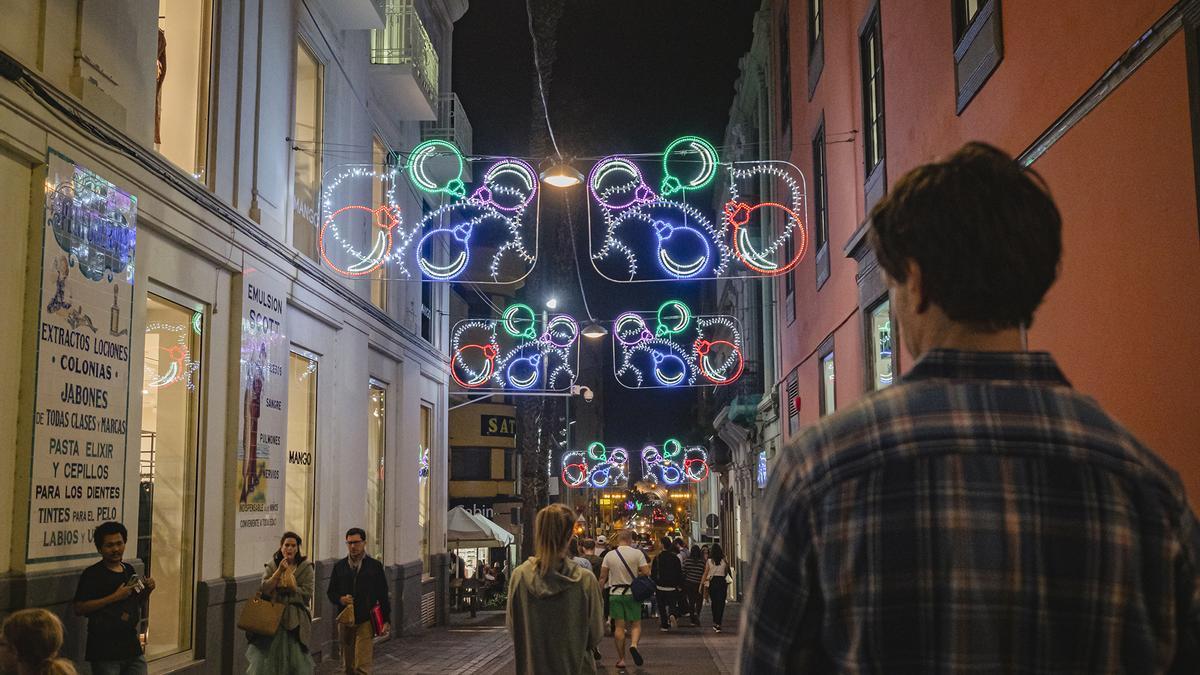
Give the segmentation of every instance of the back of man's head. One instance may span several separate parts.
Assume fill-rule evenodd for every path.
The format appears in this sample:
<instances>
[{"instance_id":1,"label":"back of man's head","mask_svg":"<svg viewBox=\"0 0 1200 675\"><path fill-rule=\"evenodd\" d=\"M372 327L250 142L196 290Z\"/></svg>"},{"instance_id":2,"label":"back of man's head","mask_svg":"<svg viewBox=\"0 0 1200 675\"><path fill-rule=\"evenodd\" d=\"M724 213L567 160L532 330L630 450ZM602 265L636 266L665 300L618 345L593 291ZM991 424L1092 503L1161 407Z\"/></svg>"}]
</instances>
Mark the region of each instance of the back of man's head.
<instances>
[{"instance_id":1,"label":"back of man's head","mask_svg":"<svg viewBox=\"0 0 1200 675\"><path fill-rule=\"evenodd\" d=\"M1033 314L1056 277L1061 251L1061 217L1042 180L1032 169L1025 168L997 148L973 141L943 160L917 167L902 177L872 211L870 241L882 268L898 283L908 279L910 261L920 268L922 305L916 311L924 311L926 302L937 305L950 320L963 323L979 331L994 331L1031 325Z\"/></svg>"},{"instance_id":2,"label":"back of man's head","mask_svg":"<svg viewBox=\"0 0 1200 675\"><path fill-rule=\"evenodd\" d=\"M633 540L633 535L631 530L620 530L617 535L616 538L618 545L631 545Z\"/></svg>"}]
</instances>

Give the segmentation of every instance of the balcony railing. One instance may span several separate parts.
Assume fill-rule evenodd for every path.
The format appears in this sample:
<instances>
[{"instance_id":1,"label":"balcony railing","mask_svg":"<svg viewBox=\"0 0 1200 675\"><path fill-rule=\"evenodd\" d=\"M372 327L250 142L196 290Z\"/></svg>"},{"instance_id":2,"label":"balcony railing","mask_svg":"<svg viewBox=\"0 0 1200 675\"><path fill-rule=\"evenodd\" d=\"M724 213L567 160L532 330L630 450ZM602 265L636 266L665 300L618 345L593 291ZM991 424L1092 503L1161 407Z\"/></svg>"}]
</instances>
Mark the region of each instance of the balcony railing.
<instances>
[{"instance_id":1,"label":"balcony railing","mask_svg":"<svg viewBox=\"0 0 1200 675\"><path fill-rule=\"evenodd\" d=\"M763 393L763 376L761 363L756 360L748 360L745 364L742 374L737 381L731 384L717 387L713 390L713 399L717 410L733 403L737 399L742 397L760 399Z\"/></svg>"},{"instance_id":2,"label":"balcony railing","mask_svg":"<svg viewBox=\"0 0 1200 675\"><path fill-rule=\"evenodd\" d=\"M371 31L371 63L375 65L406 65L411 67L415 77L431 106L435 104L438 98L439 66L438 56L427 31L417 12L412 0L385 0L385 29Z\"/></svg>"},{"instance_id":3,"label":"balcony railing","mask_svg":"<svg viewBox=\"0 0 1200 675\"><path fill-rule=\"evenodd\" d=\"M438 99L436 109L437 120L430 122L422 122L421 126L422 134L422 140L439 139L454 143L465 156L471 156L473 149L473 134L472 127L460 100L455 93L442 94ZM465 174L463 179L469 182L471 177Z\"/></svg>"}]
</instances>

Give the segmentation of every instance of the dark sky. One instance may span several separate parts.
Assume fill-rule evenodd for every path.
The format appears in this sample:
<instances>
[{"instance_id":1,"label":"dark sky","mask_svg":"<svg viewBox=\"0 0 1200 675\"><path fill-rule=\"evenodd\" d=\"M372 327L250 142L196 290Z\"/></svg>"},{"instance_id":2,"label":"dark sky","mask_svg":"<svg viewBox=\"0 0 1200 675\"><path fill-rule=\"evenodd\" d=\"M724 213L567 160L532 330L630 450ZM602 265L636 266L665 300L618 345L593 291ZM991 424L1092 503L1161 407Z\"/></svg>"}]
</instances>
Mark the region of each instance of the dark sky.
<instances>
[{"instance_id":1,"label":"dark sky","mask_svg":"<svg viewBox=\"0 0 1200 675\"><path fill-rule=\"evenodd\" d=\"M547 82L550 118L563 155L585 157L621 153L660 152L675 137L692 133L722 144L740 58L749 48L752 35L752 19L760 0L564 0L566 7L559 26L552 78ZM536 83L524 0L474 0L454 30L453 85L473 126L475 154L529 156L531 124L546 124L533 108ZM606 443L630 446L676 434L695 425L696 389L627 391L612 379L609 367L605 399ZM626 309L655 309L664 300L676 296L695 303L703 281L647 284L614 284L597 276L582 249L579 261L592 315L610 320ZM585 316L574 276L554 283L573 290L564 309L578 317ZM586 249L586 220L576 218L576 240ZM583 189L577 190L578 214L585 208ZM591 162L580 160L576 167L586 174Z\"/></svg>"}]
</instances>

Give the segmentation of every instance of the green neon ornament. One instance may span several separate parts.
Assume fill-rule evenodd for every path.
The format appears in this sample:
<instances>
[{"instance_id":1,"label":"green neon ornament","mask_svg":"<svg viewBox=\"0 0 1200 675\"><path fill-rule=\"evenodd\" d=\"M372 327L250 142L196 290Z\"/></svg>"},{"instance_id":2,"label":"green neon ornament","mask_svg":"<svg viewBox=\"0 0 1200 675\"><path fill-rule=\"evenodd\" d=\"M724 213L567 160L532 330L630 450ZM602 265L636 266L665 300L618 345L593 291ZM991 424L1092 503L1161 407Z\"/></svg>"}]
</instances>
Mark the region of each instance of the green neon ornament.
<instances>
[{"instance_id":1,"label":"green neon ornament","mask_svg":"<svg viewBox=\"0 0 1200 675\"><path fill-rule=\"evenodd\" d=\"M672 459L679 456L682 453L683 449L682 443L676 439L670 438L663 443L662 450L662 457L665 459Z\"/></svg>"},{"instance_id":2,"label":"green neon ornament","mask_svg":"<svg viewBox=\"0 0 1200 675\"><path fill-rule=\"evenodd\" d=\"M719 156L715 147L706 140L696 136L683 136L671 142L663 153L663 169L664 177L661 188L661 195L666 197L676 193L702 189L714 180L719 162ZM670 161L673 154L682 154L693 153L698 154L700 167L691 178L684 179L671 174Z\"/></svg>"},{"instance_id":3,"label":"green neon ornament","mask_svg":"<svg viewBox=\"0 0 1200 675\"><path fill-rule=\"evenodd\" d=\"M586 452L588 457L594 461L600 462L607 460L607 453L605 445L597 440L588 445Z\"/></svg>"},{"instance_id":4,"label":"green neon ornament","mask_svg":"<svg viewBox=\"0 0 1200 675\"><path fill-rule=\"evenodd\" d=\"M506 308L502 315L502 320L501 324L506 332L513 337L533 340L537 337L535 326L536 322L536 315L531 307L522 303L514 303ZM528 327L521 328L524 323Z\"/></svg>"},{"instance_id":5,"label":"green neon ornament","mask_svg":"<svg viewBox=\"0 0 1200 675\"><path fill-rule=\"evenodd\" d=\"M692 318L692 313L689 307L681 301L672 299L665 302L657 309L655 337L666 337L680 333L690 325Z\"/></svg>"},{"instance_id":6,"label":"green neon ornament","mask_svg":"<svg viewBox=\"0 0 1200 675\"><path fill-rule=\"evenodd\" d=\"M417 188L429 193L445 193L459 199L464 198L466 194L464 182L461 180L464 169L464 160L460 151L454 144L444 140L432 139L423 142L414 147L408 159L406 170L412 182ZM458 167L454 178L444 185L440 185L426 174L425 163L431 158L446 155L453 156Z\"/></svg>"}]
</instances>

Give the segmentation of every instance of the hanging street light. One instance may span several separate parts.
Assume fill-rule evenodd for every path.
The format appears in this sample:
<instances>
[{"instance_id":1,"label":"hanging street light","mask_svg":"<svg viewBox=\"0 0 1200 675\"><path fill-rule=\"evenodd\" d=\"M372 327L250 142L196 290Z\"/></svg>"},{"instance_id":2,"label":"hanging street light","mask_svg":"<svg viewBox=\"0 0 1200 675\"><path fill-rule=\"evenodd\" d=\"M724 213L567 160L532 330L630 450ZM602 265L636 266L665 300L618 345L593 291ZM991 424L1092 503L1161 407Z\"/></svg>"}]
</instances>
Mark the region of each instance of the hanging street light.
<instances>
[{"instance_id":1,"label":"hanging street light","mask_svg":"<svg viewBox=\"0 0 1200 675\"><path fill-rule=\"evenodd\" d=\"M581 184L585 181L583 175L569 163L564 161L555 161L550 167L541 172L540 177L542 182L548 185L558 188L567 188L576 186Z\"/></svg>"}]
</instances>

